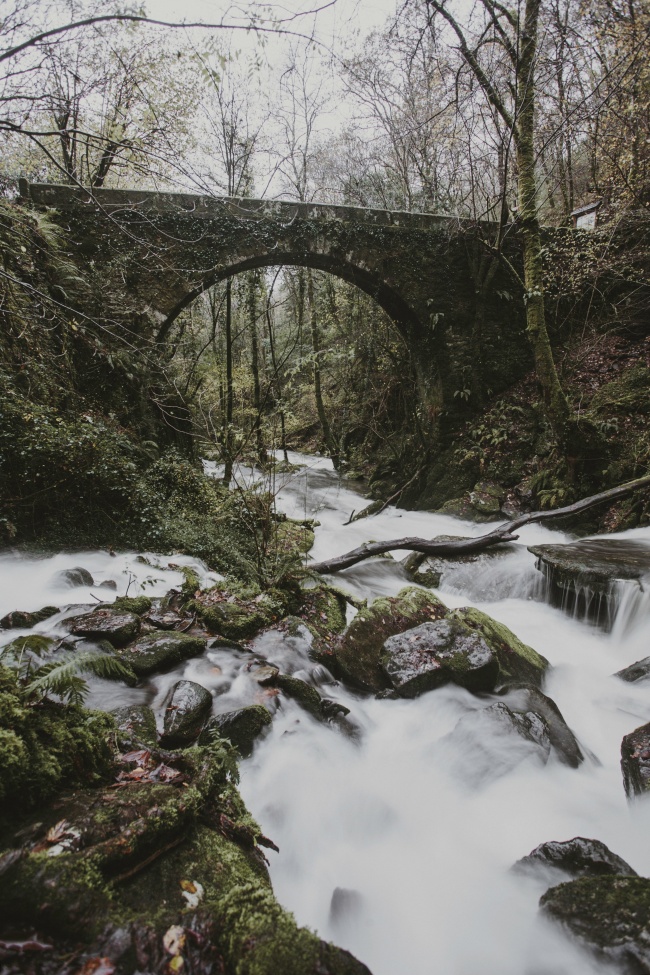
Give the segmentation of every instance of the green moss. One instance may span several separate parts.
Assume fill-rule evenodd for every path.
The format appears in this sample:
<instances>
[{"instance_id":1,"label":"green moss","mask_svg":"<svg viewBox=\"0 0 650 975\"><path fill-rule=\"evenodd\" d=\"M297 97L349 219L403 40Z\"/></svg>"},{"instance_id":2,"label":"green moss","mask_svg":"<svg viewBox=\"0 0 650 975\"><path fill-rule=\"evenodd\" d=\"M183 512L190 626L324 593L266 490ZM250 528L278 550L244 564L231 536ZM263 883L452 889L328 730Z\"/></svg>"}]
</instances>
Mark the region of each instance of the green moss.
<instances>
[{"instance_id":1,"label":"green moss","mask_svg":"<svg viewBox=\"0 0 650 975\"><path fill-rule=\"evenodd\" d=\"M59 612L58 607L47 606L35 612L14 611L8 614L0 620L0 628L8 629L15 628L31 628L37 624L49 618Z\"/></svg>"},{"instance_id":2,"label":"green moss","mask_svg":"<svg viewBox=\"0 0 650 975\"><path fill-rule=\"evenodd\" d=\"M107 773L111 759L109 737L114 727L112 719L107 715L72 706L59 705L46 699L37 704L26 702L14 671L0 665L0 799L2 803L1 826L55 794L62 786L73 787L98 780Z\"/></svg>"},{"instance_id":3,"label":"green moss","mask_svg":"<svg viewBox=\"0 0 650 975\"><path fill-rule=\"evenodd\" d=\"M525 644L503 624L475 608L459 608L449 614L479 632L497 658L499 665L499 683L503 684L514 681L523 681L541 687L549 661L532 648Z\"/></svg>"},{"instance_id":4,"label":"green moss","mask_svg":"<svg viewBox=\"0 0 650 975\"><path fill-rule=\"evenodd\" d=\"M112 605L117 610L133 613L137 615L142 615L151 610L152 604L152 600L148 597L142 595L135 597L129 597L123 596L116 599Z\"/></svg>"},{"instance_id":5,"label":"green moss","mask_svg":"<svg viewBox=\"0 0 650 975\"><path fill-rule=\"evenodd\" d=\"M544 913L567 927L570 931L597 951L607 953L611 959L625 960L635 958L635 949L647 960L647 932L650 925L650 879L638 877L590 877L575 880L553 887L542 896L540 905ZM631 968L642 972L647 966ZM627 957L626 948L632 949Z\"/></svg>"}]
</instances>

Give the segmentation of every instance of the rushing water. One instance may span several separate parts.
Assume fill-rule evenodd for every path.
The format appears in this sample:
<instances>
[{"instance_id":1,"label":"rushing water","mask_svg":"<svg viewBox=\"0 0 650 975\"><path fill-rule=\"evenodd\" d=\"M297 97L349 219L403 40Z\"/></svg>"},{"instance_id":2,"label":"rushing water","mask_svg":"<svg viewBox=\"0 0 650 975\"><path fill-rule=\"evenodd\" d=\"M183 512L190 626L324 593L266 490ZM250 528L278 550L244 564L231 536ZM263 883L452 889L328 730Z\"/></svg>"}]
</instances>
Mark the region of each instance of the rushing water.
<instances>
[{"instance_id":1,"label":"rushing water","mask_svg":"<svg viewBox=\"0 0 650 975\"><path fill-rule=\"evenodd\" d=\"M644 876L650 874L650 801L626 802L619 765L621 737L650 719L650 682L629 685L610 675L650 653L650 604L636 583L622 590L619 614L609 634L543 603L543 581L525 545L568 540L562 533L528 525L507 552L447 567L437 594L450 606L475 605L501 621L553 663L544 691L556 701L589 758L577 771L552 758L545 767L510 740L447 737L461 717L492 702L450 685L413 700L376 700L348 692L308 658L309 637L264 634L255 641L256 654L313 683L350 709L351 735L313 720L291 700L267 699L276 713L271 731L241 768L243 796L265 832L280 846L280 854L271 853L271 874L278 898L304 924L353 951L377 975L576 975L605 970L538 915L537 904L546 884L508 872L511 865L541 842L583 836L600 839ZM485 528L440 515L389 508L378 516L343 525L366 501L341 484L325 460L292 455L308 465L300 474L277 477L278 506L292 517L319 519L312 555L317 561L346 551L369 539L483 533ZM114 579L120 593L160 595L183 581L172 565L193 560L149 558L149 562L97 552L37 560L11 554L0 559L0 616L13 609L35 610L46 603L114 598L106 588L64 590L53 575L59 569L82 564L98 581ZM160 712L168 687L182 676L210 687L219 713L260 698L240 653L214 650L134 689L97 680L88 704L109 708L128 701L146 701ZM396 592L409 582L397 560L369 560L334 577L336 584L363 599ZM620 537L650 541L650 529L639 529ZM71 609L37 628L49 632ZM216 578L202 568L204 586ZM2 644L18 633L1 634Z\"/></svg>"}]
</instances>

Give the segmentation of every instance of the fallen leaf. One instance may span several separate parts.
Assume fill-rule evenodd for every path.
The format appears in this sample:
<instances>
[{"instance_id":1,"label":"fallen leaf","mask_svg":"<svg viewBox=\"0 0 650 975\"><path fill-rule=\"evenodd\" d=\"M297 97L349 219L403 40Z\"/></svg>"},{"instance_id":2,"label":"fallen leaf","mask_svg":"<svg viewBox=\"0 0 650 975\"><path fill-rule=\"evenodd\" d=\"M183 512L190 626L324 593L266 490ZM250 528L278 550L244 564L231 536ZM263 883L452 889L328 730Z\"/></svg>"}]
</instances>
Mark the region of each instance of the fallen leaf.
<instances>
[{"instance_id":1,"label":"fallen leaf","mask_svg":"<svg viewBox=\"0 0 650 975\"><path fill-rule=\"evenodd\" d=\"M184 965L184 960L181 955L175 955L169 962L167 968L168 972L172 973L172 975L181 971Z\"/></svg>"},{"instance_id":2,"label":"fallen leaf","mask_svg":"<svg viewBox=\"0 0 650 975\"><path fill-rule=\"evenodd\" d=\"M58 843L66 834L69 828L69 823L65 820L61 820L54 826L47 831L46 838L47 842L52 843Z\"/></svg>"},{"instance_id":3,"label":"fallen leaf","mask_svg":"<svg viewBox=\"0 0 650 975\"><path fill-rule=\"evenodd\" d=\"M180 954L184 947L186 938L184 928L178 925L172 925L167 931L163 937L163 945L166 951L171 955L175 956Z\"/></svg>"},{"instance_id":4,"label":"fallen leaf","mask_svg":"<svg viewBox=\"0 0 650 975\"><path fill-rule=\"evenodd\" d=\"M94 957L87 960L81 969L78 971L77 975L112 975L115 971L115 966L111 960L107 957Z\"/></svg>"}]
</instances>

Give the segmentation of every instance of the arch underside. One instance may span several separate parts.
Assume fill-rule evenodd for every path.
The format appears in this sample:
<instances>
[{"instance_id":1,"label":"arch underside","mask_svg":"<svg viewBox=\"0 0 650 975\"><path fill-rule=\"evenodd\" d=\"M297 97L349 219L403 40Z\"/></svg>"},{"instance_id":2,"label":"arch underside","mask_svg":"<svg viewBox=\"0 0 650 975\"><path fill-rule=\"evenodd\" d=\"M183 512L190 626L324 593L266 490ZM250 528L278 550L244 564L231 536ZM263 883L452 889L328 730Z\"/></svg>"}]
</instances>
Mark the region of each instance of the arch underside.
<instances>
[{"instance_id":1,"label":"arch underside","mask_svg":"<svg viewBox=\"0 0 650 975\"><path fill-rule=\"evenodd\" d=\"M165 339L178 315L206 290L218 283L243 272L266 267L291 266L311 268L329 273L354 285L374 299L392 320L405 338L417 330L419 324L417 315L407 302L392 288L371 272L327 254L309 253L296 254L290 252L282 253L274 252L238 259L231 264L217 268L207 273L199 285L187 294L168 315L158 334L158 342Z\"/></svg>"}]
</instances>

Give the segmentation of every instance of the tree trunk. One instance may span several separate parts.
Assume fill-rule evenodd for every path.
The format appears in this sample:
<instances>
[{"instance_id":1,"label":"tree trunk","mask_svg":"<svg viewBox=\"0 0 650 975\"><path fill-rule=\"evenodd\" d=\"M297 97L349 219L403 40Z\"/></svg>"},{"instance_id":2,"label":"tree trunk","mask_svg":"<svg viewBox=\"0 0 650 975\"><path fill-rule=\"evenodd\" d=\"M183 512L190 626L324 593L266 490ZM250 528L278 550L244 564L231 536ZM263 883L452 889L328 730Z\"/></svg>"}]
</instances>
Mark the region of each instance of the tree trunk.
<instances>
[{"instance_id":1,"label":"tree trunk","mask_svg":"<svg viewBox=\"0 0 650 975\"><path fill-rule=\"evenodd\" d=\"M533 350L537 375L542 390L545 412L560 445L566 448L571 410L561 387L554 361L545 318L544 279L541 235L538 215L537 184L535 169L536 158L534 142L535 107L536 96L535 67L538 25L541 0L527 0L520 56L517 71L516 156L517 154L519 216L522 232L527 331Z\"/></svg>"},{"instance_id":2,"label":"tree trunk","mask_svg":"<svg viewBox=\"0 0 650 975\"><path fill-rule=\"evenodd\" d=\"M249 285L248 302L249 322L251 341L251 369L253 377L253 402L255 413L254 428L257 458L263 465L269 458L264 444L261 423L262 406L259 361L259 342L257 324L257 293L259 278L259 272L252 270L249 274Z\"/></svg>"},{"instance_id":3,"label":"tree trunk","mask_svg":"<svg viewBox=\"0 0 650 975\"><path fill-rule=\"evenodd\" d=\"M313 367L312 371L315 400L323 437L324 444L331 458L335 469L338 470L340 458L338 449L334 441L325 409L322 395L321 374L321 339L317 313L316 311L312 270L307 269L307 300L309 312L313 359Z\"/></svg>"},{"instance_id":4,"label":"tree trunk","mask_svg":"<svg viewBox=\"0 0 650 975\"><path fill-rule=\"evenodd\" d=\"M234 459L233 454L233 406L234 402L233 383L233 352L232 329L232 279L229 278L226 283L225 347L226 359L226 374L224 440L224 446L225 466L223 478L224 484L229 485L232 477Z\"/></svg>"}]
</instances>

